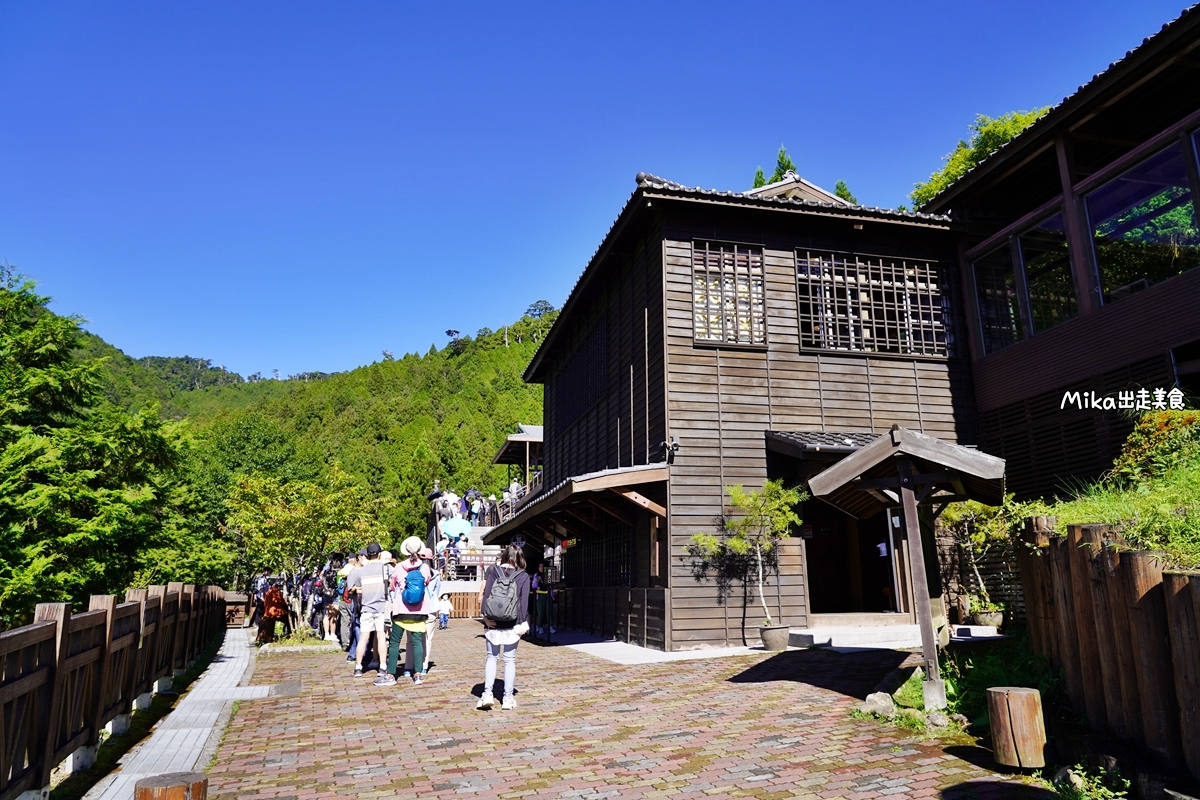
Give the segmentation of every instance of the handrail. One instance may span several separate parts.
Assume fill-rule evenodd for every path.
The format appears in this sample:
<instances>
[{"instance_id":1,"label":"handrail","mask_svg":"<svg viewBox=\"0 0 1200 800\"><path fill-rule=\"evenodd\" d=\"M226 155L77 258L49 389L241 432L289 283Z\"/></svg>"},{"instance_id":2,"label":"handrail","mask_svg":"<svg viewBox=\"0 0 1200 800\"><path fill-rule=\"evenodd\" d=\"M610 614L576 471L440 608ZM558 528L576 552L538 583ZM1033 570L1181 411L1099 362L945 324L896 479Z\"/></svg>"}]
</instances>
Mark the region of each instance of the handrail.
<instances>
[{"instance_id":1,"label":"handrail","mask_svg":"<svg viewBox=\"0 0 1200 800\"><path fill-rule=\"evenodd\" d=\"M528 484L520 487L515 497L500 501L497 505L500 524L516 515L523 506L542 491L543 485L543 472L539 470L531 476Z\"/></svg>"},{"instance_id":2,"label":"handrail","mask_svg":"<svg viewBox=\"0 0 1200 800\"><path fill-rule=\"evenodd\" d=\"M80 747L97 747L102 727L119 716L132 713L137 696L151 692L152 685L195 661L210 642L220 636L226 625L225 590L218 586L177 585L128 590L124 603L110 595L91 596L89 610L73 615L70 603L43 603L36 606L35 623L0 633L0 662L10 666L0 677L0 704L14 712L0 719L0 740L22 751L6 750L0 762L0 800L13 800L26 791L48 790L51 770Z\"/></svg>"}]
</instances>

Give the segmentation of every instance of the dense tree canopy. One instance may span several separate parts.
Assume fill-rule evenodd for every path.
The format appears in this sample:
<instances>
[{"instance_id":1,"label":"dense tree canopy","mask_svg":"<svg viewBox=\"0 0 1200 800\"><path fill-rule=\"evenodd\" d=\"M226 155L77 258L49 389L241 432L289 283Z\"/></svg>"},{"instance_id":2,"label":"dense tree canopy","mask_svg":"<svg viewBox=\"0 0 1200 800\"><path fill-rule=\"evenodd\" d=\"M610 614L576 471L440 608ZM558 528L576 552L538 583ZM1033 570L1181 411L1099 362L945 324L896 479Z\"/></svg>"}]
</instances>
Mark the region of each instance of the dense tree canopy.
<instances>
[{"instance_id":1,"label":"dense tree canopy","mask_svg":"<svg viewBox=\"0 0 1200 800\"><path fill-rule=\"evenodd\" d=\"M1020 133L1032 123L1049 111L1049 106L1028 111L1013 111L993 119L980 113L969 127L971 134L969 140L960 140L954 150L944 158L945 165L931 175L928 181L916 183L910 198L917 209L923 206L971 169Z\"/></svg>"}]
</instances>

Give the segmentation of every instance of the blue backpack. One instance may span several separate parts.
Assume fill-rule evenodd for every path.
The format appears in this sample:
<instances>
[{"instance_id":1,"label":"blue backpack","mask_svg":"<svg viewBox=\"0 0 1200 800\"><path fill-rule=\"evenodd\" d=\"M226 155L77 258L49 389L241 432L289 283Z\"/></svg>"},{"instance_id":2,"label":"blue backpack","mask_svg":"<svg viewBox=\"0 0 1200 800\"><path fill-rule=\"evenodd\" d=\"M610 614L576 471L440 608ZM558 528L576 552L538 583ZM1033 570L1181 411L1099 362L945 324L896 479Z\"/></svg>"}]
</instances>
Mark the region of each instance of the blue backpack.
<instances>
[{"instance_id":1,"label":"blue backpack","mask_svg":"<svg viewBox=\"0 0 1200 800\"><path fill-rule=\"evenodd\" d=\"M421 605L425 597L426 583L421 568L407 570L404 587L401 594L401 599L403 603L410 606Z\"/></svg>"}]
</instances>

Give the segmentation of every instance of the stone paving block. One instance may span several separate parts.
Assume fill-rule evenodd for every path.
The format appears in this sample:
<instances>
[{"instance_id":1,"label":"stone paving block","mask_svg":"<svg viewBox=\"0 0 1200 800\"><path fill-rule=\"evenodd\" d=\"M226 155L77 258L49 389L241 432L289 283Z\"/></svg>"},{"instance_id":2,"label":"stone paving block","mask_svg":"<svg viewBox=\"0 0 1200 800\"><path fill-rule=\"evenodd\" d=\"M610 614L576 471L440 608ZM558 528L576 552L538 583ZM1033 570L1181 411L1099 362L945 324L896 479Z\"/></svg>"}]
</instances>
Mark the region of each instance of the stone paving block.
<instances>
[{"instance_id":1,"label":"stone paving block","mask_svg":"<svg viewBox=\"0 0 1200 800\"><path fill-rule=\"evenodd\" d=\"M450 798L753 797L763 800L797 797L848 800L926 796L971 780L1010 780L943 753L936 742L923 742L849 715L849 710L909 654L880 651L848 654L814 651L627 665L613 664L566 647L519 645L515 712L474 710L483 671L484 650L479 623L459 619L434 641L434 668L421 688L402 681L394 688L372 687L373 672L355 680L338 653L281 653L259 660L254 681L260 687L300 680L303 691L296 697L268 696L242 706L228 728L209 778L213 800L284 798Z\"/></svg>"}]
</instances>

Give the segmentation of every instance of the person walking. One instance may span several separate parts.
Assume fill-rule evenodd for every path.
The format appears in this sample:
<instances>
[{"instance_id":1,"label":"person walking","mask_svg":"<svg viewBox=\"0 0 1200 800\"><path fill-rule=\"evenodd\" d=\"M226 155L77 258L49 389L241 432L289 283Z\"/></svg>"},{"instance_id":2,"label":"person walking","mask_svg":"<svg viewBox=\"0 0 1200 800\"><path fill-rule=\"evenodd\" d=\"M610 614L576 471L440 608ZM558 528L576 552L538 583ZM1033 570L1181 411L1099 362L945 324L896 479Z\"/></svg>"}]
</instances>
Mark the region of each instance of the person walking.
<instances>
[{"instance_id":1,"label":"person walking","mask_svg":"<svg viewBox=\"0 0 1200 800\"><path fill-rule=\"evenodd\" d=\"M529 630L528 615L530 580L521 548L510 544L502 552L499 563L488 569L483 592L482 611L486 628L485 634L486 654L484 688L476 709L490 710L495 702L493 691L499 659L504 656L504 691L501 710L512 710L516 707L515 698L516 650L521 636Z\"/></svg>"},{"instance_id":2,"label":"person walking","mask_svg":"<svg viewBox=\"0 0 1200 800\"><path fill-rule=\"evenodd\" d=\"M439 629L444 630L448 630L450 616L453 611L453 604L448 593L443 593L440 598L438 609L439 615Z\"/></svg>"},{"instance_id":3,"label":"person walking","mask_svg":"<svg viewBox=\"0 0 1200 800\"><path fill-rule=\"evenodd\" d=\"M438 599L441 592L441 576L433 567L433 555L428 548L424 548L419 552L419 557L430 569L432 577L426 582L426 602L425 607L429 613L426 619L425 636L423 642L423 668L421 672L427 676L431 662L432 645L437 627L437 617ZM407 649L405 660L405 674L414 672L413 650Z\"/></svg>"},{"instance_id":4,"label":"person walking","mask_svg":"<svg viewBox=\"0 0 1200 800\"><path fill-rule=\"evenodd\" d=\"M424 644L428 617L431 611L426 588L433 578L432 570L421 557L423 543L416 537L409 537L401 543L401 551L409 555L393 573L392 633L388 651L386 672L375 681L376 686L393 686L397 684L396 676L401 638L407 633L406 663L410 665L405 671L405 678L410 678L415 686L424 682L425 668Z\"/></svg>"}]
</instances>

